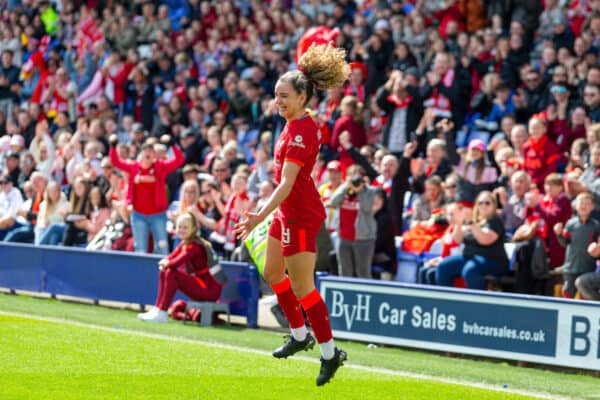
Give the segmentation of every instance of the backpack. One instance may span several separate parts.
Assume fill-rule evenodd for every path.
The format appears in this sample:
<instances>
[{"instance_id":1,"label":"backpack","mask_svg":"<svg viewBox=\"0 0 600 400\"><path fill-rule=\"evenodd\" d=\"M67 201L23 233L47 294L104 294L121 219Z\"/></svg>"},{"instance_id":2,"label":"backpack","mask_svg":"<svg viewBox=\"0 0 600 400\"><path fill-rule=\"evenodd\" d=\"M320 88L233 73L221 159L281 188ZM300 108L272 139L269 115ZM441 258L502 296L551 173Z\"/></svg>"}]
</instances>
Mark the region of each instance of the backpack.
<instances>
[{"instance_id":1,"label":"backpack","mask_svg":"<svg viewBox=\"0 0 600 400\"><path fill-rule=\"evenodd\" d=\"M226 275L219 263L219 259L210 242L204 240L200 240L205 249L208 267L211 274L219 284L224 285L228 280Z\"/></svg>"},{"instance_id":2,"label":"backpack","mask_svg":"<svg viewBox=\"0 0 600 400\"><path fill-rule=\"evenodd\" d=\"M202 244L206 252L206 256L209 269L210 268L211 268L218 264L219 264L219 259L211 244L207 241L205 240L201 240L201 244Z\"/></svg>"}]
</instances>

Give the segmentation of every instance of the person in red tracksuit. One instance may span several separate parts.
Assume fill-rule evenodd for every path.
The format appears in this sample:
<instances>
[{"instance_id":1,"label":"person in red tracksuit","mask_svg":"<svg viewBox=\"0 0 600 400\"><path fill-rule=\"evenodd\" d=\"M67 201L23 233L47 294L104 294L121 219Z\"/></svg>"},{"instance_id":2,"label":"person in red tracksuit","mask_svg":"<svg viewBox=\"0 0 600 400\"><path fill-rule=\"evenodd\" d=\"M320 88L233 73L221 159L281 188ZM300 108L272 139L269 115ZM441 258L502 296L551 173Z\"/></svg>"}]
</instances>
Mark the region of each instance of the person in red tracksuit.
<instances>
[{"instance_id":1,"label":"person in red tracksuit","mask_svg":"<svg viewBox=\"0 0 600 400\"><path fill-rule=\"evenodd\" d=\"M343 84L349 73L349 68L345 61L345 51L328 45L311 46L300 59L298 70L287 72L278 79L275 88L275 100L281 116L286 120L286 124L275 146L274 165L276 188L259 213L246 213L245 218L236 225L235 232L244 241L252 230L274 211L274 217L268 234L264 272L264 278L270 284L289 323L292 333L283 345L272 353L275 358L285 358L303 350L308 350L314 346L315 340L307 331L301 305L305 311L321 351L321 368L316 380L318 386L327 383L347 358L346 353L335 347L327 307L315 286L314 273L316 258L316 237L325 219L325 211L311 174L319 152L320 139L318 126L306 111L306 107L317 89L326 90Z\"/></svg>"},{"instance_id":2,"label":"person in red tracksuit","mask_svg":"<svg viewBox=\"0 0 600 400\"><path fill-rule=\"evenodd\" d=\"M198 236L198 228L196 220L191 212L186 212L178 217L176 227L177 234L182 240L172 253L159 261L159 287L155 306L149 311L138 315L138 319L147 322L153 322L164 323L168 321L167 311L177 291L180 290L191 299L197 301L215 301L220 297L222 287L211 274L208 266L207 253L203 239Z\"/></svg>"}]
</instances>

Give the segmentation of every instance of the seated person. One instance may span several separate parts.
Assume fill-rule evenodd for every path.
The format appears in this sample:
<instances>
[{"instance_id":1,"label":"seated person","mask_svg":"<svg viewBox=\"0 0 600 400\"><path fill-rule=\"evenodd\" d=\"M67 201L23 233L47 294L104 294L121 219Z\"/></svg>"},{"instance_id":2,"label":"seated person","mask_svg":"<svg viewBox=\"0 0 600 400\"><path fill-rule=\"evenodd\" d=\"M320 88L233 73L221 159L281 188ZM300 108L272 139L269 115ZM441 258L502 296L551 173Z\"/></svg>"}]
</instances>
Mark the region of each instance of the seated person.
<instances>
[{"instance_id":1,"label":"seated person","mask_svg":"<svg viewBox=\"0 0 600 400\"><path fill-rule=\"evenodd\" d=\"M500 275L508 271L509 261L504 248L504 243L505 230L501 220L497 215L497 209L495 197L490 191L483 191L477 197L473 210L473 219L468 221L461 220L461 213L457 224L460 228L454 230L454 239L456 243L464 243L463 255L451 256L442 260L436 269L435 279L438 286L452 286L455 278L463 277L468 288L484 290L486 286L484 277L489 274Z\"/></svg>"},{"instance_id":2,"label":"seated person","mask_svg":"<svg viewBox=\"0 0 600 400\"><path fill-rule=\"evenodd\" d=\"M15 227L18 210L22 207L24 201L21 193L17 188L13 187L13 181L6 177L2 177L0 180L0 240L3 240L6 235Z\"/></svg>"},{"instance_id":3,"label":"seated person","mask_svg":"<svg viewBox=\"0 0 600 400\"><path fill-rule=\"evenodd\" d=\"M421 283L435 285L435 269L444 258L453 255L460 255L462 250L461 246L454 240L454 231L461 226L456 222L463 220L462 214L466 211L459 203L452 203L446 206L446 217L448 222L448 226L442 238L442 250L440 256L427 261L424 266L419 272L419 282Z\"/></svg>"},{"instance_id":4,"label":"seated person","mask_svg":"<svg viewBox=\"0 0 600 400\"><path fill-rule=\"evenodd\" d=\"M411 224L413 226L419 223L423 223L430 219L433 210L441 208L445 205L446 201L442 184L442 180L439 176L435 175L425 179L425 190L423 195L417 199L412 207L414 211Z\"/></svg>"},{"instance_id":5,"label":"seated person","mask_svg":"<svg viewBox=\"0 0 600 400\"><path fill-rule=\"evenodd\" d=\"M458 191L457 198L465 203L465 205L472 204L478 194L484 190L493 190L497 184L497 172L495 168L490 165L486 159L486 147L484 142L479 139L474 139L469 142L468 148L466 153L455 170L458 176Z\"/></svg>"},{"instance_id":6,"label":"seated person","mask_svg":"<svg viewBox=\"0 0 600 400\"><path fill-rule=\"evenodd\" d=\"M56 182L49 182L44 194L44 198L40 205L40 209L34 230L35 238L35 244L40 244L42 237L44 234L52 224L63 224L69 208L69 203L65 195L60 189L60 185ZM55 242L58 243L61 239L56 239Z\"/></svg>"},{"instance_id":7,"label":"seated person","mask_svg":"<svg viewBox=\"0 0 600 400\"><path fill-rule=\"evenodd\" d=\"M138 314L138 319L147 322L166 323L168 319L167 312L177 290L181 290L189 298L196 301L215 301L220 297L222 287L211 274L208 266L207 251L205 246L211 245L198 236L198 227L195 217L187 211L177 218L176 232L182 240L172 253L159 261L159 288L155 305L149 312Z\"/></svg>"},{"instance_id":8,"label":"seated person","mask_svg":"<svg viewBox=\"0 0 600 400\"><path fill-rule=\"evenodd\" d=\"M512 233L525 222L525 195L531 186L531 179L527 173L523 171L516 171L511 177L509 190L513 193L509 195L509 191L503 187L498 187L494 192L502 207L499 215L502 220L507 231Z\"/></svg>"},{"instance_id":9,"label":"seated person","mask_svg":"<svg viewBox=\"0 0 600 400\"><path fill-rule=\"evenodd\" d=\"M102 195L100 188L95 186L90 190L89 197L90 202L89 203L90 207L88 216L84 219L75 223L77 227L80 227L87 232L87 241L91 242L98 233L106 224L111 218L111 210L106 201L106 197Z\"/></svg>"}]
</instances>

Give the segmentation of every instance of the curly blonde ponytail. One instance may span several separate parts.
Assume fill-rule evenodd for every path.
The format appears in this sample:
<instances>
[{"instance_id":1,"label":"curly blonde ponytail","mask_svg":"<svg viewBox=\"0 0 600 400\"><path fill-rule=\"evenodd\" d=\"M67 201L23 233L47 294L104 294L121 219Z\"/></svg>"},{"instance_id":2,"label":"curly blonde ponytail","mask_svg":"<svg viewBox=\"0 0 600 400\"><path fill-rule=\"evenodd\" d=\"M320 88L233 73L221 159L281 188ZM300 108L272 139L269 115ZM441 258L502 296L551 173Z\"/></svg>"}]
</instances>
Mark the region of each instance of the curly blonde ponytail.
<instances>
[{"instance_id":1,"label":"curly blonde ponytail","mask_svg":"<svg viewBox=\"0 0 600 400\"><path fill-rule=\"evenodd\" d=\"M301 56L298 65L298 71L291 71L284 74L278 81L289 83L297 93L307 93L307 98L306 103L308 103L315 93L317 89L322 90L326 90L340 86L347 80L350 73L350 68L345 60L346 52L344 49L335 47L327 44L321 45L313 45Z\"/></svg>"}]
</instances>

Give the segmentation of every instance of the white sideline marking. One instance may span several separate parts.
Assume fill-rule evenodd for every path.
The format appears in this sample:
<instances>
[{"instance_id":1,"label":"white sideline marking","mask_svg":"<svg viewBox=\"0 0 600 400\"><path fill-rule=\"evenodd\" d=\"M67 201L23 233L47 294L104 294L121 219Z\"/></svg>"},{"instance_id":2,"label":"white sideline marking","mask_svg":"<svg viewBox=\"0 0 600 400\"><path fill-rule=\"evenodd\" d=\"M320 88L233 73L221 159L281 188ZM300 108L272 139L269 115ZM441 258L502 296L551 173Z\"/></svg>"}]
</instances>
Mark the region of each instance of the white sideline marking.
<instances>
[{"instance_id":1,"label":"white sideline marking","mask_svg":"<svg viewBox=\"0 0 600 400\"><path fill-rule=\"evenodd\" d=\"M102 331L169 341L174 342L199 345L224 349L238 351L271 357L271 353L267 351L193 339L167 336L167 335L145 332L135 330L116 328L80 322L59 318L4 311L0 311L0 315L67 325ZM346 363L345 367L357 370L402 377L411 378L478 388L503 393L517 394L534 397L542 399L559 400L570 399L567 397L563 397L542 393L537 393L519 389L505 388L490 384L478 383L403 371L398 371L381 368ZM317 359L305 356L294 356L293 359L300 360L316 364L320 363Z\"/></svg>"}]
</instances>

